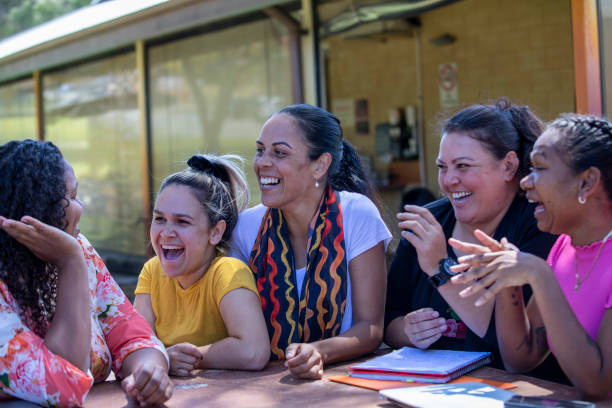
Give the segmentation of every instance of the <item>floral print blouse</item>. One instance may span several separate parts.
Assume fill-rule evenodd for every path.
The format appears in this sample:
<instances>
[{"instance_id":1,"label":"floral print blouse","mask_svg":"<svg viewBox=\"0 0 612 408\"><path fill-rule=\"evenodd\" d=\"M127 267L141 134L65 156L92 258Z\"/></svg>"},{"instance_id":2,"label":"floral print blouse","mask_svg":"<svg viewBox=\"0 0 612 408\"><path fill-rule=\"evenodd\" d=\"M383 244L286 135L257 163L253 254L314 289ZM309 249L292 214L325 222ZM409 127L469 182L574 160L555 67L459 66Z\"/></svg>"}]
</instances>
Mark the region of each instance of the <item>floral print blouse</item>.
<instances>
[{"instance_id":1,"label":"floral print blouse","mask_svg":"<svg viewBox=\"0 0 612 408\"><path fill-rule=\"evenodd\" d=\"M38 336L21 321L18 304L10 293L5 283L0 280L0 398L14 397L49 406L68 406L83 405L87 394L93 382L106 380L112 368L116 375L120 372L124 358L130 353L141 348L156 348L168 357L162 344L155 336L147 322L134 309L110 274L102 260L84 236L79 235L78 240L82 247L88 268L89 288L91 304L91 332L90 368L86 374L66 360L47 349L42 338Z\"/></svg>"}]
</instances>

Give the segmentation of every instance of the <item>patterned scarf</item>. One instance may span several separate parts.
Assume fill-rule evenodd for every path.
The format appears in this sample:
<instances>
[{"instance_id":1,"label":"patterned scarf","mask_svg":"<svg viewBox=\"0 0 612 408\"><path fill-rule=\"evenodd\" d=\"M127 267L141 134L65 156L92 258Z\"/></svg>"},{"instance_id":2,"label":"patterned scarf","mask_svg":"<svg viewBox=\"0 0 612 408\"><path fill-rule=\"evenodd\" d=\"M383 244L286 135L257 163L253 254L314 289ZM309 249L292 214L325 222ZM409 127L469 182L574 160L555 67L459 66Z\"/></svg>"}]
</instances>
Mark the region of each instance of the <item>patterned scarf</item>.
<instances>
[{"instance_id":1,"label":"patterned scarf","mask_svg":"<svg viewBox=\"0 0 612 408\"><path fill-rule=\"evenodd\" d=\"M250 256L249 265L255 275L270 339L273 359L284 359L284 351L290 343L312 342L338 335L344 314L347 294L347 266L341 208L338 195L328 188L317 214L310 223L306 268L299 305L293 252L290 241L288 228L280 209L268 209L262 221L258 235Z\"/></svg>"}]
</instances>

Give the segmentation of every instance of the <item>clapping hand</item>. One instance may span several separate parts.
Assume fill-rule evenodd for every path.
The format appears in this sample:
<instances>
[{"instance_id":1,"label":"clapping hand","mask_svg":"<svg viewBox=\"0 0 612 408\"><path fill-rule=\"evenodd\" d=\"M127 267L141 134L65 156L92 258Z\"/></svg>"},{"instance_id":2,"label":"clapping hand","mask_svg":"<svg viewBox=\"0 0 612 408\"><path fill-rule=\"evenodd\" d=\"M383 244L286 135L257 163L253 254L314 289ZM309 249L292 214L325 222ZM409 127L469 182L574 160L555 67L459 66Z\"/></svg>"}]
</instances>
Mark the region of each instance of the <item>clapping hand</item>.
<instances>
[{"instance_id":1,"label":"clapping hand","mask_svg":"<svg viewBox=\"0 0 612 408\"><path fill-rule=\"evenodd\" d=\"M482 292L481 296L476 300L475 305L480 306L492 300L498 292L507 287L521 286L529 282L529 270L538 268L545 261L533 255L519 251L517 247L510 243L504 238L499 242L495 240L480 230L475 230L475 236L483 245L478 245L467 243L451 238L448 243L458 250L472 254L458 258L459 264L450 268L454 272L464 272L451 279L452 283L457 284L471 283L472 284L460 292L460 296L467 297Z\"/></svg>"}]
</instances>

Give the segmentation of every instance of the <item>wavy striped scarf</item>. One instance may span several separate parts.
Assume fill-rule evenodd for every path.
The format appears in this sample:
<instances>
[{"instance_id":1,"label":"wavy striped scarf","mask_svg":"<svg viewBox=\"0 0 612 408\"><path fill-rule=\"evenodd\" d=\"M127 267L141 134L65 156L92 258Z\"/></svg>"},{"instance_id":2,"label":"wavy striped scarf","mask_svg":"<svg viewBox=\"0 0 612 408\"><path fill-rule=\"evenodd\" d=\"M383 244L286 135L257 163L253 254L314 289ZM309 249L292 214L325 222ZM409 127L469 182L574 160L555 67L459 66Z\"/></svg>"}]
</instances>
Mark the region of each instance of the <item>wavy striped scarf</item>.
<instances>
[{"instance_id":1,"label":"wavy striped scarf","mask_svg":"<svg viewBox=\"0 0 612 408\"><path fill-rule=\"evenodd\" d=\"M270 339L273 359L284 359L284 351L290 343L311 342L335 336L339 333L346 305L347 289L347 266L341 207L338 195L329 188L323 198L318 212L311 222L308 244L306 268L299 304L294 259L287 225L280 209L268 209L262 221L255 244L250 255L249 264L255 276Z\"/></svg>"}]
</instances>

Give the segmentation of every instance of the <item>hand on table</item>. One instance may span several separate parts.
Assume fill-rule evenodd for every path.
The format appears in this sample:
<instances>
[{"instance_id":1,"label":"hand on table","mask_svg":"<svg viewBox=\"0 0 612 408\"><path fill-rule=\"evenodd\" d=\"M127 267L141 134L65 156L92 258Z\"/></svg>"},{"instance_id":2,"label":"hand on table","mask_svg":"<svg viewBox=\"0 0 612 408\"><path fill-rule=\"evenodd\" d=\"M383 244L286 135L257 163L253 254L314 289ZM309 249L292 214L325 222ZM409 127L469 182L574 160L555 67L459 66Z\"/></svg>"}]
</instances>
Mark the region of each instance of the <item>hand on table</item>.
<instances>
[{"instance_id":1,"label":"hand on table","mask_svg":"<svg viewBox=\"0 0 612 408\"><path fill-rule=\"evenodd\" d=\"M306 343L292 343L287 348L285 352L285 365L292 374L300 378L309 379L321 379L323 375L323 359L319 351L312 344Z\"/></svg>"},{"instance_id":2,"label":"hand on table","mask_svg":"<svg viewBox=\"0 0 612 408\"><path fill-rule=\"evenodd\" d=\"M432 344L439 339L447 327L445 318L440 318L438 312L431 308L423 308L418 310L411 312L404 316L404 332L409 339L413 346L422 349L426 349Z\"/></svg>"},{"instance_id":3,"label":"hand on table","mask_svg":"<svg viewBox=\"0 0 612 408\"><path fill-rule=\"evenodd\" d=\"M173 392L173 385L164 368L158 365L149 363L144 363L122 381L121 386L130 398L132 398L138 402L140 406L153 406L162 404L170 398Z\"/></svg>"},{"instance_id":4,"label":"hand on table","mask_svg":"<svg viewBox=\"0 0 612 408\"><path fill-rule=\"evenodd\" d=\"M169 374L176 376L189 376L194 369L198 368L198 364L202 358L202 353L194 344L184 342L174 345L167 348L170 364Z\"/></svg>"},{"instance_id":5,"label":"hand on table","mask_svg":"<svg viewBox=\"0 0 612 408\"><path fill-rule=\"evenodd\" d=\"M441 226L428 209L419 206L411 205L404 206L405 212L397 214L397 218L401 221L397 224L402 230L401 235L413 245L417 253L419 265L425 273L432 274L437 271L440 260L448 256L446 249L446 239Z\"/></svg>"},{"instance_id":6,"label":"hand on table","mask_svg":"<svg viewBox=\"0 0 612 408\"><path fill-rule=\"evenodd\" d=\"M482 292L481 296L476 300L475 305L480 306L493 299L498 292L507 287L521 286L529 282L529 270L535 271L547 263L538 257L519 251L517 247L510 243L504 238L498 242L480 230L476 230L475 235L483 245L478 245L466 243L453 239L449 239L450 246L471 254L458 258L459 265L451 267L452 272L464 272L451 279L452 283L458 284L473 283L460 292L460 296L467 297Z\"/></svg>"},{"instance_id":7,"label":"hand on table","mask_svg":"<svg viewBox=\"0 0 612 408\"><path fill-rule=\"evenodd\" d=\"M44 261L57 265L61 270L62 266L74 259L74 257L83 257L82 250L76 238L57 228L44 223L30 216L23 216L20 221L10 219L0 216L0 228L20 243L29 249L35 256Z\"/></svg>"}]
</instances>

